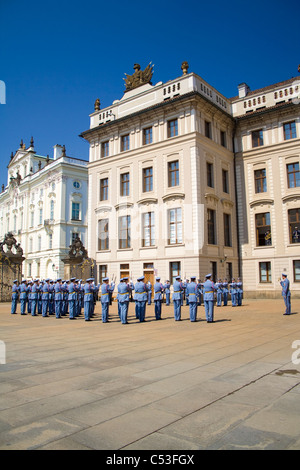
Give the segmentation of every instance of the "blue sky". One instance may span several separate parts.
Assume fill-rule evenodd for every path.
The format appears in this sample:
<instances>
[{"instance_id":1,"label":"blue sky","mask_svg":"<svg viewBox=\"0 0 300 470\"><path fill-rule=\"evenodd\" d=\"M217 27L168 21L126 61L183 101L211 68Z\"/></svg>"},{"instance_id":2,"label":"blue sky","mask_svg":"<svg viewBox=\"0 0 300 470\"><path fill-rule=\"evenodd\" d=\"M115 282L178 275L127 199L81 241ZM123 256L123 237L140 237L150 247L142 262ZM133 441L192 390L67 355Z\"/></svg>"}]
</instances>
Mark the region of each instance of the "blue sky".
<instances>
[{"instance_id":1,"label":"blue sky","mask_svg":"<svg viewBox=\"0 0 300 470\"><path fill-rule=\"evenodd\" d=\"M28 145L33 135L37 154L52 155L54 144L65 144L67 155L88 159L88 144L79 137L80 133L89 128L89 114L93 112L95 99L99 97L102 109L123 96L125 73L133 74L133 63L139 63L144 69L151 61L154 65L153 85L160 81L165 82L181 75L181 63L186 60L190 64L189 72L195 72L227 97L237 96L237 84L245 81L252 90L299 75L297 69L300 62L299 47L299 2L286 2L275 0L244 2L234 0L227 2L186 0L139 2L135 0L122 1L92 0L81 1L51 0L0 0L0 79L6 83L6 105L0 104L0 185L7 182L7 167L11 152L17 150L21 139Z\"/></svg>"}]
</instances>

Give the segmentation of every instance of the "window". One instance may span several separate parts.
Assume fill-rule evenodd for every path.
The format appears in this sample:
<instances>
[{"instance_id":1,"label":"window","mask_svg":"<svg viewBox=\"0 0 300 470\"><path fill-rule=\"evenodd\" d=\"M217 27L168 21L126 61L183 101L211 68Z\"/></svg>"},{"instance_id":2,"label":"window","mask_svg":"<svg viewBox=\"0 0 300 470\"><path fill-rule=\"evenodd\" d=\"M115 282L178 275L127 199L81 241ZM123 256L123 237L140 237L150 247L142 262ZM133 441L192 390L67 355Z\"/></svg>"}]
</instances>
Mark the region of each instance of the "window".
<instances>
[{"instance_id":1,"label":"window","mask_svg":"<svg viewBox=\"0 0 300 470\"><path fill-rule=\"evenodd\" d=\"M168 185L169 187L178 186L179 184L179 161L177 160L178 161L169 162L168 165Z\"/></svg>"},{"instance_id":2,"label":"window","mask_svg":"<svg viewBox=\"0 0 300 470\"><path fill-rule=\"evenodd\" d=\"M80 221L80 203L74 202L72 202L72 220Z\"/></svg>"},{"instance_id":3,"label":"window","mask_svg":"<svg viewBox=\"0 0 300 470\"><path fill-rule=\"evenodd\" d=\"M102 178L104 179L100 179L100 201L108 200L108 178Z\"/></svg>"},{"instance_id":4,"label":"window","mask_svg":"<svg viewBox=\"0 0 300 470\"><path fill-rule=\"evenodd\" d=\"M121 151L126 151L130 149L130 137L128 133L127 135L123 135L121 138Z\"/></svg>"},{"instance_id":5,"label":"window","mask_svg":"<svg viewBox=\"0 0 300 470\"><path fill-rule=\"evenodd\" d=\"M169 231L168 244L178 244L182 243L182 210L181 208L177 208L175 209L171 209L168 211Z\"/></svg>"},{"instance_id":6,"label":"window","mask_svg":"<svg viewBox=\"0 0 300 470\"><path fill-rule=\"evenodd\" d=\"M176 277L181 275L181 269L180 262L176 261L178 262L171 262L170 265L170 280L171 284L174 284Z\"/></svg>"},{"instance_id":7,"label":"window","mask_svg":"<svg viewBox=\"0 0 300 470\"><path fill-rule=\"evenodd\" d=\"M53 243L53 238L52 234L49 234L49 249L52 249Z\"/></svg>"},{"instance_id":8,"label":"window","mask_svg":"<svg viewBox=\"0 0 300 470\"><path fill-rule=\"evenodd\" d=\"M147 168L144 168L143 171L143 192L148 192L153 190L153 168L151 167Z\"/></svg>"},{"instance_id":9,"label":"window","mask_svg":"<svg viewBox=\"0 0 300 470\"><path fill-rule=\"evenodd\" d=\"M108 157L109 155L109 141L108 141L101 143L101 156L104 157Z\"/></svg>"},{"instance_id":10,"label":"window","mask_svg":"<svg viewBox=\"0 0 300 470\"><path fill-rule=\"evenodd\" d=\"M72 245L74 241L78 238L80 238L80 234L77 232L72 232L71 235L71 243Z\"/></svg>"},{"instance_id":11,"label":"window","mask_svg":"<svg viewBox=\"0 0 300 470\"><path fill-rule=\"evenodd\" d=\"M205 135L206 137L211 139L212 138L211 129L211 122L207 121L205 121Z\"/></svg>"},{"instance_id":12,"label":"window","mask_svg":"<svg viewBox=\"0 0 300 470\"><path fill-rule=\"evenodd\" d=\"M296 134L296 128L295 121L291 121L293 122L284 123L283 125L284 135L284 140L289 140L297 137Z\"/></svg>"},{"instance_id":13,"label":"window","mask_svg":"<svg viewBox=\"0 0 300 470\"><path fill-rule=\"evenodd\" d=\"M229 188L228 171L223 169L222 170L222 182L223 192L229 194Z\"/></svg>"},{"instance_id":14,"label":"window","mask_svg":"<svg viewBox=\"0 0 300 470\"><path fill-rule=\"evenodd\" d=\"M217 262L215 261L211 261L210 263L211 269L210 267L210 271L212 274L212 278L213 282L216 282L217 278Z\"/></svg>"},{"instance_id":15,"label":"window","mask_svg":"<svg viewBox=\"0 0 300 470\"><path fill-rule=\"evenodd\" d=\"M152 127L148 128L145 128L143 131L143 145L151 144L152 142Z\"/></svg>"},{"instance_id":16,"label":"window","mask_svg":"<svg viewBox=\"0 0 300 470\"><path fill-rule=\"evenodd\" d=\"M33 239L34 238L30 237L29 242L29 252L32 252L33 250Z\"/></svg>"},{"instance_id":17,"label":"window","mask_svg":"<svg viewBox=\"0 0 300 470\"><path fill-rule=\"evenodd\" d=\"M130 174L128 173L124 173L120 175L120 192L121 196L129 196L130 184Z\"/></svg>"},{"instance_id":18,"label":"window","mask_svg":"<svg viewBox=\"0 0 300 470\"><path fill-rule=\"evenodd\" d=\"M42 240L40 234L38 237L38 250L40 253L41 250L41 248L42 244L41 246Z\"/></svg>"},{"instance_id":19,"label":"window","mask_svg":"<svg viewBox=\"0 0 300 470\"><path fill-rule=\"evenodd\" d=\"M142 215L142 246L145 247L150 246L154 246L155 244L155 223L154 212L148 212L143 214Z\"/></svg>"},{"instance_id":20,"label":"window","mask_svg":"<svg viewBox=\"0 0 300 470\"><path fill-rule=\"evenodd\" d=\"M128 214L127 216L123 216L119 217L119 247L120 249L125 248L130 248L131 246L131 218Z\"/></svg>"},{"instance_id":21,"label":"window","mask_svg":"<svg viewBox=\"0 0 300 470\"><path fill-rule=\"evenodd\" d=\"M254 171L255 187L255 193L262 193L267 191L266 171L266 169L259 169L261 170L256 170Z\"/></svg>"},{"instance_id":22,"label":"window","mask_svg":"<svg viewBox=\"0 0 300 470\"><path fill-rule=\"evenodd\" d=\"M207 186L212 187L213 189L214 185L213 168L213 164L208 162L206 163L207 173Z\"/></svg>"},{"instance_id":23,"label":"window","mask_svg":"<svg viewBox=\"0 0 300 470\"><path fill-rule=\"evenodd\" d=\"M13 229L15 233L17 229L17 216L15 215L14 214L13 223L14 228Z\"/></svg>"},{"instance_id":24,"label":"window","mask_svg":"<svg viewBox=\"0 0 300 470\"><path fill-rule=\"evenodd\" d=\"M33 227L34 225L34 211L31 211L30 216L30 227Z\"/></svg>"},{"instance_id":25,"label":"window","mask_svg":"<svg viewBox=\"0 0 300 470\"><path fill-rule=\"evenodd\" d=\"M55 206L54 200L51 200L50 205L50 219L53 220L54 220L54 204Z\"/></svg>"},{"instance_id":26,"label":"window","mask_svg":"<svg viewBox=\"0 0 300 470\"><path fill-rule=\"evenodd\" d=\"M224 225L224 245L230 247L228 246L232 246L231 233L231 215L229 214L224 213L223 215Z\"/></svg>"},{"instance_id":27,"label":"window","mask_svg":"<svg viewBox=\"0 0 300 470\"><path fill-rule=\"evenodd\" d=\"M128 264L121 264L120 267L120 278L125 277L129 277L130 273L130 265Z\"/></svg>"},{"instance_id":28,"label":"window","mask_svg":"<svg viewBox=\"0 0 300 470\"><path fill-rule=\"evenodd\" d=\"M40 226L43 222L43 210L41 207L39 210L39 224Z\"/></svg>"},{"instance_id":29,"label":"window","mask_svg":"<svg viewBox=\"0 0 300 470\"><path fill-rule=\"evenodd\" d=\"M227 147L226 136L226 132L221 130L220 133L220 141L222 146L226 148Z\"/></svg>"},{"instance_id":30,"label":"window","mask_svg":"<svg viewBox=\"0 0 300 470\"><path fill-rule=\"evenodd\" d=\"M107 250L109 249L109 219L103 219L98 221L98 251Z\"/></svg>"},{"instance_id":31,"label":"window","mask_svg":"<svg viewBox=\"0 0 300 470\"><path fill-rule=\"evenodd\" d=\"M107 265L99 265L99 281L101 285L102 283L104 278L107 277Z\"/></svg>"},{"instance_id":32,"label":"window","mask_svg":"<svg viewBox=\"0 0 300 470\"><path fill-rule=\"evenodd\" d=\"M28 263L28 277L31 277L32 275L32 263Z\"/></svg>"},{"instance_id":33,"label":"window","mask_svg":"<svg viewBox=\"0 0 300 470\"><path fill-rule=\"evenodd\" d=\"M231 264L231 262L227 262L226 265L226 278L231 280L233 276L232 262Z\"/></svg>"},{"instance_id":34,"label":"window","mask_svg":"<svg viewBox=\"0 0 300 470\"><path fill-rule=\"evenodd\" d=\"M255 214L256 238L256 245L258 246L262 246L271 245L272 243L271 235L270 214L269 212L265 213Z\"/></svg>"},{"instance_id":35,"label":"window","mask_svg":"<svg viewBox=\"0 0 300 470\"><path fill-rule=\"evenodd\" d=\"M294 282L300 282L300 260L294 260L293 263Z\"/></svg>"},{"instance_id":36,"label":"window","mask_svg":"<svg viewBox=\"0 0 300 470\"><path fill-rule=\"evenodd\" d=\"M177 119L173 119L173 120L168 121L167 126L167 134L168 138L173 137L178 135L178 121Z\"/></svg>"},{"instance_id":37,"label":"window","mask_svg":"<svg viewBox=\"0 0 300 470\"><path fill-rule=\"evenodd\" d=\"M215 211L210 209L208 209L207 212L207 219L208 239L208 244L216 244L215 216Z\"/></svg>"},{"instance_id":38,"label":"window","mask_svg":"<svg viewBox=\"0 0 300 470\"><path fill-rule=\"evenodd\" d=\"M253 131L252 132L252 147L258 147L263 145L263 130L261 129Z\"/></svg>"},{"instance_id":39,"label":"window","mask_svg":"<svg viewBox=\"0 0 300 470\"><path fill-rule=\"evenodd\" d=\"M73 182L73 186L75 189L79 189L80 187L81 186L79 181L75 181Z\"/></svg>"},{"instance_id":40,"label":"window","mask_svg":"<svg viewBox=\"0 0 300 470\"><path fill-rule=\"evenodd\" d=\"M297 209L291 209L288 211L289 231L289 235L290 243L300 243L300 208L295 208Z\"/></svg>"},{"instance_id":41,"label":"window","mask_svg":"<svg viewBox=\"0 0 300 470\"><path fill-rule=\"evenodd\" d=\"M288 188L291 188L300 187L300 176L299 163L293 163L287 165L287 172L288 184Z\"/></svg>"},{"instance_id":42,"label":"window","mask_svg":"<svg viewBox=\"0 0 300 470\"><path fill-rule=\"evenodd\" d=\"M259 271L260 279L260 283L269 283L272 281L271 270L271 262L260 262L259 265Z\"/></svg>"}]
</instances>

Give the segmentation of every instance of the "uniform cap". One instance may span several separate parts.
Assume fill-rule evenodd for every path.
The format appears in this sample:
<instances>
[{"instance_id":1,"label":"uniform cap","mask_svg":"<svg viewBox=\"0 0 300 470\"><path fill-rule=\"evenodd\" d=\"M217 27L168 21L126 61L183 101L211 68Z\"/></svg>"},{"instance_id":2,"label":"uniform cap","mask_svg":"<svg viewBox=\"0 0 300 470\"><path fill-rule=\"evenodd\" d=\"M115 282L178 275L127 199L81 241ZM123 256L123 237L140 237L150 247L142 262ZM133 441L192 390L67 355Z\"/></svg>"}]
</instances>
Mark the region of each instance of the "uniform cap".
<instances>
[{"instance_id":1,"label":"uniform cap","mask_svg":"<svg viewBox=\"0 0 300 470\"><path fill-rule=\"evenodd\" d=\"M211 272L210 274L208 274L204 277L208 278L212 276Z\"/></svg>"}]
</instances>

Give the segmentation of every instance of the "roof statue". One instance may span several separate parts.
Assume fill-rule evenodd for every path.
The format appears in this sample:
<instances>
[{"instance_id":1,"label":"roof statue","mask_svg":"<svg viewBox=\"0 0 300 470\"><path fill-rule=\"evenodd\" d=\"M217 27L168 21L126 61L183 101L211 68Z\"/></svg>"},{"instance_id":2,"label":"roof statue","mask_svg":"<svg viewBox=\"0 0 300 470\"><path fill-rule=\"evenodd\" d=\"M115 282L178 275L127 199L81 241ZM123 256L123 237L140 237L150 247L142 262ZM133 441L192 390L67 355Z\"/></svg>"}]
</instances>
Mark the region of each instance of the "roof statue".
<instances>
[{"instance_id":1,"label":"roof statue","mask_svg":"<svg viewBox=\"0 0 300 470\"><path fill-rule=\"evenodd\" d=\"M132 90L140 86L148 83L152 85L151 80L153 73L153 66L150 61L150 63L142 72L140 65L135 63L133 67L135 71L133 75L131 75L125 74L127 78L124 78L126 88L125 92L128 91Z\"/></svg>"}]
</instances>

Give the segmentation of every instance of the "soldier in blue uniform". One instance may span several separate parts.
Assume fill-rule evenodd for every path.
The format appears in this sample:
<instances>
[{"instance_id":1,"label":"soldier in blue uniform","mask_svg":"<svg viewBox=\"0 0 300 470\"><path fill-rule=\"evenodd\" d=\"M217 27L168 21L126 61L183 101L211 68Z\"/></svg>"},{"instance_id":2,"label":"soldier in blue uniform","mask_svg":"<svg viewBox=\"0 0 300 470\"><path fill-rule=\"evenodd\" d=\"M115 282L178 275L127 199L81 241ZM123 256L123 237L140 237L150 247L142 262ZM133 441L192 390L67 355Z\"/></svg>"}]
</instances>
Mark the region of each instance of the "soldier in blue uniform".
<instances>
[{"instance_id":1,"label":"soldier in blue uniform","mask_svg":"<svg viewBox=\"0 0 300 470\"><path fill-rule=\"evenodd\" d=\"M227 278L225 278L222 284L223 296L223 305L226 306L227 306L228 298L228 285Z\"/></svg>"},{"instance_id":2,"label":"soldier in blue uniform","mask_svg":"<svg viewBox=\"0 0 300 470\"><path fill-rule=\"evenodd\" d=\"M201 279L198 279L197 286L197 305L200 306L201 306L202 289L202 283Z\"/></svg>"},{"instance_id":3,"label":"soldier in blue uniform","mask_svg":"<svg viewBox=\"0 0 300 470\"><path fill-rule=\"evenodd\" d=\"M212 275L213 274L207 274L206 276L206 280L203 285L203 294L204 300L205 312L207 323L212 323L214 320L214 296L215 288L214 284L211 279Z\"/></svg>"},{"instance_id":4,"label":"soldier in blue uniform","mask_svg":"<svg viewBox=\"0 0 300 470\"><path fill-rule=\"evenodd\" d=\"M166 281L163 287L164 287L164 291L166 298L166 305L169 306L170 304L170 282L171 281L167 280Z\"/></svg>"},{"instance_id":5,"label":"soldier in blue uniform","mask_svg":"<svg viewBox=\"0 0 300 470\"><path fill-rule=\"evenodd\" d=\"M31 290L31 315L33 316L37 316L37 313L36 315L38 301L39 289L38 281L39 280L35 279Z\"/></svg>"},{"instance_id":6,"label":"soldier in blue uniform","mask_svg":"<svg viewBox=\"0 0 300 470\"><path fill-rule=\"evenodd\" d=\"M287 277L287 274L283 273L282 274L282 279L280 282L280 284L282 288L282 294L286 309L284 315L290 315L291 313L291 300L290 283Z\"/></svg>"},{"instance_id":7,"label":"soldier in blue uniform","mask_svg":"<svg viewBox=\"0 0 300 470\"><path fill-rule=\"evenodd\" d=\"M14 280L13 282L12 291L12 297L11 310L11 314L16 314L17 304L18 299L19 295L19 291L18 280Z\"/></svg>"},{"instance_id":8,"label":"soldier in blue uniform","mask_svg":"<svg viewBox=\"0 0 300 470\"><path fill-rule=\"evenodd\" d=\"M44 283L42 282L44 281L39 281L38 284L38 314L42 314L42 288Z\"/></svg>"},{"instance_id":9,"label":"soldier in blue uniform","mask_svg":"<svg viewBox=\"0 0 300 470\"><path fill-rule=\"evenodd\" d=\"M237 288L235 279L233 278L231 283L230 284L230 289L232 305L233 307L237 306Z\"/></svg>"},{"instance_id":10,"label":"soldier in blue uniform","mask_svg":"<svg viewBox=\"0 0 300 470\"><path fill-rule=\"evenodd\" d=\"M68 294L69 314L69 319L76 319L76 301L77 287L75 282L76 278L74 277L72 277L68 286Z\"/></svg>"},{"instance_id":11,"label":"soldier in blue uniform","mask_svg":"<svg viewBox=\"0 0 300 470\"><path fill-rule=\"evenodd\" d=\"M84 299L84 317L85 321L90 321L91 319L92 308L92 304L94 301L94 288L92 284L93 282L93 278L90 278L86 279L86 282L83 287Z\"/></svg>"},{"instance_id":12,"label":"soldier in blue uniform","mask_svg":"<svg viewBox=\"0 0 300 470\"><path fill-rule=\"evenodd\" d=\"M183 290L183 286L181 282L181 278L180 276L176 276L173 286L173 296L172 298L174 306L174 317L175 321L180 321L181 319L181 302Z\"/></svg>"},{"instance_id":13,"label":"soldier in blue uniform","mask_svg":"<svg viewBox=\"0 0 300 470\"><path fill-rule=\"evenodd\" d=\"M242 297L243 295L242 282L240 278L238 278L237 281L236 285L237 295L237 305L240 306L242 305Z\"/></svg>"},{"instance_id":14,"label":"soldier in blue uniform","mask_svg":"<svg viewBox=\"0 0 300 470\"><path fill-rule=\"evenodd\" d=\"M54 306L55 314L56 318L62 318L63 297L63 289L62 285L61 278L58 278L56 281L54 288Z\"/></svg>"},{"instance_id":15,"label":"soldier in blue uniform","mask_svg":"<svg viewBox=\"0 0 300 470\"><path fill-rule=\"evenodd\" d=\"M147 293L148 305L151 305L152 295L152 285L150 281L148 281L147 286L147 290L148 288Z\"/></svg>"},{"instance_id":16,"label":"soldier in blue uniform","mask_svg":"<svg viewBox=\"0 0 300 470\"><path fill-rule=\"evenodd\" d=\"M145 322L146 304L147 300L148 288L144 282L144 276L140 276L137 280L136 284L135 285L135 295L134 293L135 306L136 318L138 318L140 322Z\"/></svg>"},{"instance_id":17,"label":"soldier in blue uniform","mask_svg":"<svg viewBox=\"0 0 300 470\"><path fill-rule=\"evenodd\" d=\"M27 282L28 289L27 298L27 313L30 314L31 314L31 302L32 298L31 297L32 286L32 282L33 281L29 280Z\"/></svg>"},{"instance_id":18,"label":"soldier in blue uniform","mask_svg":"<svg viewBox=\"0 0 300 470\"><path fill-rule=\"evenodd\" d=\"M192 276L191 278L191 282L188 282L186 288L186 294L188 301L190 317L190 321L192 322L196 322L197 318L197 305L198 301L197 297L198 293L198 286L196 282L196 276Z\"/></svg>"},{"instance_id":19,"label":"soldier in blue uniform","mask_svg":"<svg viewBox=\"0 0 300 470\"><path fill-rule=\"evenodd\" d=\"M222 305L222 301L223 287L221 279L218 279L217 283L215 283L216 290L217 294L217 307L221 306Z\"/></svg>"},{"instance_id":20,"label":"soldier in blue uniform","mask_svg":"<svg viewBox=\"0 0 300 470\"><path fill-rule=\"evenodd\" d=\"M50 279L46 278L42 288L42 316L44 317L48 317L49 301L49 285Z\"/></svg>"},{"instance_id":21,"label":"soldier in blue uniform","mask_svg":"<svg viewBox=\"0 0 300 470\"><path fill-rule=\"evenodd\" d=\"M28 298L28 288L26 280L23 280L21 284L19 292L20 292L20 301L21 315L26 315L26 305Z\"/></svg>"},{"instance_id":22,"label":"soldier in blue uniform","mask_svg":"<svg viewBox=\"0 0 300 470\"><path fill-rule=\"evenodd\" d=\"M118 303L121 322L123 324L128 324L127 318L129 301L130 291L130 289L126 282L128 278L121 278L119 283L118 286L118 292L117 297Z\"/></svg>"},{"instance_id":23,"label":"soldier in blue uniform","mask_svg":"<svg viewBox=\"0 0 300 470\"><path fill-rule=\"evenodd\" d=\"M105 323L109 321L109 315L110 295L114 289L114 284L109 285L109 278L105 277L101 286L101 294L102 318L102 322Z\"/></svg>"},{"instance_id":24,"label":"soldier in blue uniform","mask_svg":"<svg viewBox=\"0 0 300 470\"><path fill-rule=\"evenodd\" d=\"M154 285L154 296L155 312L155 316L156 320L160 320L161 318L162 297L162 296L164 289L163 285L160 281L160 277L156 277L156 281Z\"/></svg>"},{"instance_id":25,"label":"soldier in blue uniform","mask_svg":"<svg viewBox=\"0 0 300 470\"><path fill-rule=\"evenodd\" d=\"M51 279L49 282L49 315L54 315L55 313L54 297L55 297L54 281Z\"/></svg>"}]
</instances>

